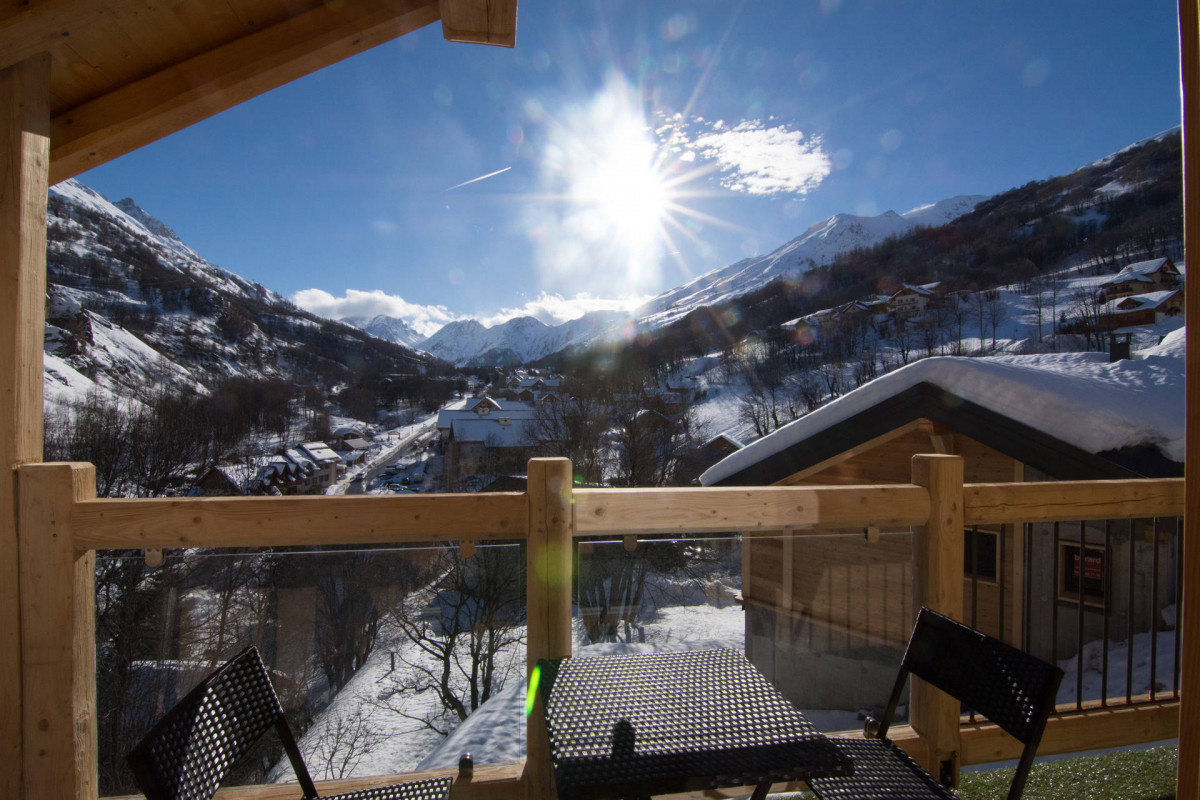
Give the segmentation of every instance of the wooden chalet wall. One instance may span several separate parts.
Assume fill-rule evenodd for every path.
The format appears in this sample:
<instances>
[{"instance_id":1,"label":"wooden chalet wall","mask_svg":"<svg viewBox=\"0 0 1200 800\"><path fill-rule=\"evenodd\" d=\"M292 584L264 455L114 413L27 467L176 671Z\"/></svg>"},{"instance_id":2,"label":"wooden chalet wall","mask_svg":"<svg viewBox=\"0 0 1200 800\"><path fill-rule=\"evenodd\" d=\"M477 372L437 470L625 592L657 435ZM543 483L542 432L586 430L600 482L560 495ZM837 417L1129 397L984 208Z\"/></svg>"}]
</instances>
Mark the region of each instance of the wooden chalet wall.
<instances>
[{"instance_id":1,"label":"wooden chalet wall","mask_svg":"<svg viewBox=\"0 0 1200 800\"><path fill-rule=\"evenodd\" d=\"M793 699L810 708L862 707L873 698L886 697L912 626L913 538L909 531L885 531L877 535L842 535L750 539L743 549L743 597L747 610L747 650L753 662L776 680ZM933 452L963 457L967 483L1022 482L1026 470L1018 460L928 419L918 419L782 481L779 485L909 484L913 455ZM1007 539L999 581L964 581L963 603L976 612L975 625L990 633L1017 642L1022 633L1023 537L1011 536L1020 526L1005 525ZM798 661L813 661L805 682L789 689L788 678ZM812 674L829 676L827 680L811 680ZM845 681L846 673L857 675L857 681ZM1000 631L1002 595L1004 631Z\"/></svg>"}]
</instances>

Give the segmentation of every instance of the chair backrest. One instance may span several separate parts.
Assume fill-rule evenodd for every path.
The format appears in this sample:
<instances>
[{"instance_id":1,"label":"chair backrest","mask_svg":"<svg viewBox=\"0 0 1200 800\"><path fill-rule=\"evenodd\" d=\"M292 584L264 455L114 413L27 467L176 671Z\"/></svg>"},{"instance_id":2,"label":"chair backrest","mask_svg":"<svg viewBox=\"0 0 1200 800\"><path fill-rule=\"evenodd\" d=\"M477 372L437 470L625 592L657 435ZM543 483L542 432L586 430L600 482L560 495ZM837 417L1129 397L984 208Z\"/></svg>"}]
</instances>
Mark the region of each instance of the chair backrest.
<instances>
[{"instance_id":1,"label":"chair backrest","mask_svg":"<svg viewBox=\"0 0 1200 800\"><path fill-rule=\"evenodd\" d=\"M128 755L130 767L148 800L210 800L229 771L271 727L276 727L306 797L316 797L316 791L283 715L283 711L257 649L251 645L205 679L172 708Z\"/></svg>"},{"instance_id":2,"label":"chair backrest","mask_svg":"<svg viewBox=\"0 0 1200 800\"><path fill-rule=\"evenodd\" d=\"M1009 797L1020 795L1048 717L1052 713L1063 672L1059 667L927 608L921 608L889 704L882 721L879 736L885 736L907 676L911 673L940 689L1000 727L1025 745Z\"/></svg>"}]
</instances>

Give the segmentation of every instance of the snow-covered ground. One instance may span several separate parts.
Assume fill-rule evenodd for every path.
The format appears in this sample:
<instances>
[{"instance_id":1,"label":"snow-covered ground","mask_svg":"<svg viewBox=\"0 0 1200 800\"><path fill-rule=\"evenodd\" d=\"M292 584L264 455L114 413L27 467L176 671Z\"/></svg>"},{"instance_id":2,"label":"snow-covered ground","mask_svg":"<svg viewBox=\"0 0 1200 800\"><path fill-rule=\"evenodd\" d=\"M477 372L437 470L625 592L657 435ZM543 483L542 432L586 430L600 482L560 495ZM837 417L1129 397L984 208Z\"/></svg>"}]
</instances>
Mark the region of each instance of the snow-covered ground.
<instances>
[{"instance_id":1,"label":"snow-covered ground","mask_svg":"<svg viewBox=\"0 0 1200 800\"><path fill-rule=\"evenodd\" d=\"M367 750L341 764L348 767L341 777L362 776L455 767L463 753L470 753L477 765L517 762L525 756L525 692L523 648L508 654L504 687L445 738L381 707L377 701L390 676L392 650L414 657L413 646L394 637L377 645L369 660L303 737L300 746L311 769L318 778L338 776L337 769L326 773L324 763L347 756L329 743L341 719L343 731L352 723L368 728L372 734ZM655 622L646 626L644 643L587 644L577 618L574 657L724 648L744 649L744 614L739 606L692 605L662 608ZM1098 699L1102 683L1102 642L1087 643L1083 652L1082 686L1084 699ZM1150 691L1151 634L1139 634L1133 638L1133 695ZM1169 691L1174 684L1175 639L1173 630L1157 634L1157 691ZM1108 658L1108 696L1124 697L1129 651L1125 642L1110 642ZM803 711L819 729L828 732L859 730L862 724L858 711ZM1059 663L1066 673L1058 698L1059 704L1075 702L1079 660L1076 656ZM403 710L407 715L432 710L437 700L429 696L411 697ZM274 780L292 780L285 761L272 772Z\"/></svg>"}]
</instances>

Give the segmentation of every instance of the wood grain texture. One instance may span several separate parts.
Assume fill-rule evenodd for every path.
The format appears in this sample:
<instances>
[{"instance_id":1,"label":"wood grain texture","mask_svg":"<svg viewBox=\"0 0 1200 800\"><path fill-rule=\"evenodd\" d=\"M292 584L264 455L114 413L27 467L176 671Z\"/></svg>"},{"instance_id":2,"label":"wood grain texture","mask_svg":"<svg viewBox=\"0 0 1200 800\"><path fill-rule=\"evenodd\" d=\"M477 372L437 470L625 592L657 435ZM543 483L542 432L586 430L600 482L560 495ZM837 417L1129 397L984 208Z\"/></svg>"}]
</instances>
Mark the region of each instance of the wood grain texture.
<instances>
[{"instance_id":1,"label":"wood grain texture","mask_svg":"<svg viewBox=\"0 0 1200 800\"><path fill-rule=\"evenodd\" d=\"M311 496L276 498L249 497L130 500L99 500L77 504L72 514L80 546L98 549L208 547L297 546L327 544L373 544L434 541L524 539L528 528L528 509L524 493L499 493L495 494L372 496Z\"/></svg>"},{"instance_id":2,"label":"wood grain texture","mask_svg":"<svg viewBox=\"0 0 1200 800\"><path fill-rule=\"evenodd\" d=\"M444 38L449 41L515 47L517 26L517 0L492 0L482 3L477 0L440 0L439 4Z\"/></svg>"},{"instance_id":3,"label":"wood grain texture","mask_svg":"<svg viewBox=\"0 0 1200 800\"><path fill-rule=\"evenodd\" d=\"M24 741L22 797L67 800L98 796L97 772L94 589L95 552L77 550L72 539L71 508L76 501L94 498L95 472L91 464L29 464L20 468L19 534L22 637L22 725Z\"/></svg>"},{"instance_id":4,"label":"wood grain texture","mask_svg":"<svg viewBox=\"0 0 1200 800\"><path fill-rule=\"evenodd\" d=\"M528 472L529 534L527 548L527 677L532 677L537 660L566 658L572 655L571 621L572 559L572 473L570 461L562 458L540 458L529 461ZM543 706L540 696L535 696L535 702L526 721L527 758L524 778L528 798L554 798L556 794Z\"/></svg>"},{"instance_id":5,"label":"wood grain texture","mask_svg":"<svg viewBox=\"0 0 1200 800\"><path fill-rule=\"evenodd\" d=\"M574 494L577 535L597 534L715 532L741 531L745 534L825 525L904 527L926 521L928 514L928 492L921 487L901 486L810 487L631 489L579 489Z\"/></svg>"},{"instance_id":6,"label":"wood grain texture","mask_svg":"<svg viewBox=\"0 0 1200 800\"><path fill-rule=\"evenodd\" d=\"M51 180L53 184L117 157L298 78L436 21L439 13L437 0L357 0L345 3L319 5L266 28L248 28L245 35L158 69L132 82L110 87L102 94L66 109L56 110L52 123ZM105 19L111 26L110 38L119 38L115 31L122 21Z\"/></svg>"},{"instance_id":7,"label":"wood grain texture","mask_svg":"<svg viewBox=\"0 0 1200 800\"><path fill-rule=\"evenodd\" d=\"M963 620L963 460L960 456L938 455L919 455L912 458L912 482L928 490L930 502L929 519L926 525L914 527L913 555L914 559L913 598L914 609L926 606L957 620ZM930 745L930 760L923 765L934 775L941 774L940 764L949 760L956 782L960 748L959 737L959 702L914 676L910 688L910 724Z\"/></svg>"},{"instance_id":8,"label":"wood grain texture","mask_svg":"<svg viewBox=\"0 0 1200 800\"><path fill-rule=\"evenodd\" d=\"M0 710L0 797L18 797L22 766L21 639L17 466L41 460L43 431L42 358L46 277L45 273L50 60L42 54L0 71L0 284L3 288L3 300L0 304L0 571Z\"/></svg>"},{"instance_id":9,"label":"wood grain texture","mask_svg":"<svg viewBox=\"0 0 1200 800\"><path fill-rule=\"evenodd\" d=\"M1183 515L1186 483L1180 478L1151 480L1073 481L1069 482L968 484L964 489L965 513L965 524L1032 522L1067 520L1091 520Z\"/></svg>"}]
</instances>

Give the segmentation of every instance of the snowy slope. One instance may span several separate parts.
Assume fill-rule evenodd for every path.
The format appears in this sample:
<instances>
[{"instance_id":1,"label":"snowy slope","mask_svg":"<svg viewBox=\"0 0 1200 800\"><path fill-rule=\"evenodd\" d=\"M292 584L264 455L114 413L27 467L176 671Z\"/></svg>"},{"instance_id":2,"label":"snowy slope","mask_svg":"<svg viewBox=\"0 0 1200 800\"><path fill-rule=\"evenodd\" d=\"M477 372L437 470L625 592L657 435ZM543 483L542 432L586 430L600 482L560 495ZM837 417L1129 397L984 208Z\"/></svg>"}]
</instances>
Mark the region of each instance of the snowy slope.
<instances>
[{"instance_id":1,"label":"snowy slope","mask_svg":"<svg viewBox=\"0 0 1200 800\"><path fill-rule=\"evenodd\" d=\"M705 274L684 285L654 298L636 311L640 321L653 328L668 324L701 306L715 304L753 291L780 277L801 275L813 268L829 264L839 254L858 247L868 247L921 225L932 226L944 224L970 211L984 196L958 196L911 210L903 215L890 211L871 218L840 213L815 224L799 236L772 252L746 259Z\"/></svg>"}]
</instances>

